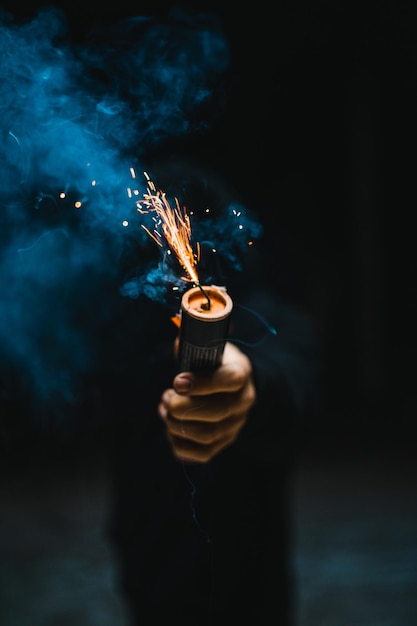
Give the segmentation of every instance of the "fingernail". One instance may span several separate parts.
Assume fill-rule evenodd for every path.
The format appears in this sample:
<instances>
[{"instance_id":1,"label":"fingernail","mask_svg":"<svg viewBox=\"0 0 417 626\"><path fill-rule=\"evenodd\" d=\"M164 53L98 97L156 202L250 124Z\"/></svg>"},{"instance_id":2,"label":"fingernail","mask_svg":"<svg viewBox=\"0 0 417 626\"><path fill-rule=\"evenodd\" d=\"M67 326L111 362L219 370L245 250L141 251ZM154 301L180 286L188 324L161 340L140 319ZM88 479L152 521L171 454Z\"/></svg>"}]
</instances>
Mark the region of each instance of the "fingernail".
<instances>
[{"instance_id":1,"label":"fingernail","mask_svg":"<svg viewBox=\"0 0 417 626\"><path fill-rule=\"evenodd\" d=\"M183 375L181 374L176 377L174 381L174 386L175 390L179 393L187 393L192 389L193 385L193 379L189 374Z\"/></svg>"}]
</instances>

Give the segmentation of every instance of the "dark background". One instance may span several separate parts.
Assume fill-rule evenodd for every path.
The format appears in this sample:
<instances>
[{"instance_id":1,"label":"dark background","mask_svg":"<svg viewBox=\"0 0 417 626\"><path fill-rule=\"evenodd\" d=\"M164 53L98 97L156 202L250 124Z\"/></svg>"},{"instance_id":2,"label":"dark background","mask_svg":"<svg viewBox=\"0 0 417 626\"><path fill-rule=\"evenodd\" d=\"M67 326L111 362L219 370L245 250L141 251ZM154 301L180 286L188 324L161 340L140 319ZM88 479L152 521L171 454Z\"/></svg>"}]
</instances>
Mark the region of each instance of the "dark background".
<instances>
[{"instance_id":1,"label":"dark background","mask_svg":"<svg viewBox=\"0 0 417 626\"><path fill-rule=\"evenodd\" d=\"M54 4L63 8L68 18L71 37L82 42L93 26L110 24L133 15L165 15L174 6L196 11L213 11L222 18L232 54L232 69L227 91L227 106L207 132L166 143L164 156L180 154L194 155L228 179L259 214L266 228L269 264L266 270L273 286L281 271L275 251L277 244L285 248L283 273L289 274L295 298L310 309L317 321L324 353L325 375L322 409L304 433L305 444L347 447L409 446L417 407L414 358L415 279L414 240L417 45L417 10L413 3L378 2L360 6L345 2L282 2L231 9L225 2L172 3L168 2L106 4L98 8L82 1L61 2ZM11 10L20 19L30 19L42 3L31 2Z\"/></svg>"},{"instance_id":2,"label":"dark background","mask_svg":"<svg viewBox=\"0 0 417 626\"><path fill-rule=\"evenodd\" d=\"M295 626L315 626L322 624L369 626L388 622L406 626L415 624L415 523L415 427L417 403L415 372L416 265L415 261L417 64L417 4L410 2L315 2L256 3L232 9L228 2L198 0L187 8L213 11L222 17L233 56L226 108L206 132L163 145L164 158L194 155L232 183L265 224L268 265L265 269L273 290L284 274L296 302L311 312L320 336L324 365L323 393L320 408L302 430L294 487L295 564L299 582L299 620ZM8 618L7 626L65 624L112 626L118 622L118 606L105 575L113 569L98 538L106 503L106 488L99 470L74 469L74 460L67 475L47 473L33 478L6 469L2 483L2 597L0 607ZM173 2L102 3L62 2L74 41L82 42L95 24L108 24L130 15L166 15ZM42 3L31 0L23 5L2 1L20 20L31 19Z\"/></svg>"}]
</instances>

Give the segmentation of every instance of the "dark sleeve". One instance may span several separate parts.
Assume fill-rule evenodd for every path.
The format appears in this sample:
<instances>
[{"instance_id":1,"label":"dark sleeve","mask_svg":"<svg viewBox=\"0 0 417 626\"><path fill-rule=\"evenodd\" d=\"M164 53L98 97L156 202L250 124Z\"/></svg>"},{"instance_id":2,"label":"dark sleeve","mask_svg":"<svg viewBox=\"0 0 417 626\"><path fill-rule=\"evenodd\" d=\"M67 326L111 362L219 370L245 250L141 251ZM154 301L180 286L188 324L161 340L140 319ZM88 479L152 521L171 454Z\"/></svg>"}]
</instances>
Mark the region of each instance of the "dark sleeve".
<instances>
[{"instance_id":1,"label":"dark sleeve","mask_svg":"<svg viewBox=\"0 0 417 626\"><path fill-rule=\"evenodd\" d=\"M251 360L253 366L257 400L238 443L247 454L254 455L273 462L292 451L298 435L306 419L314 419L314 415L320 404L321 359L318 336L313 321L309 315L289 301L275 294L272 290L260 289L251 292L241 300L237 297L234 303L234 323L231 339Z\"/></svg>"}]
</instances>

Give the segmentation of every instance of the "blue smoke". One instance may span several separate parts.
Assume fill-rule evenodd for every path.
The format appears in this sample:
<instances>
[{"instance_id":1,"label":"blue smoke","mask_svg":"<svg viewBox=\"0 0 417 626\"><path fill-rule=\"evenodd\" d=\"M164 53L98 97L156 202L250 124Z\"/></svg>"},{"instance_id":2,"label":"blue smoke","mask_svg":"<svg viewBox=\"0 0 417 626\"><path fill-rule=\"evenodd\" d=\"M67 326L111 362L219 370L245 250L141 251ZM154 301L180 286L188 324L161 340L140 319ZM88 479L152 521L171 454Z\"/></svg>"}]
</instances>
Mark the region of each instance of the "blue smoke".
<instances>
[{"instance_id":1,"label":"blue smoke","mask_svg":"<svg viewBox=\"0 0 417 626\"><path fill-rule=\"evenodd\" d=\"M226 205L219 215L212 217L210 210L207 214L197 216L191 220L192 230L192 242L196 251L195 241L199 244L201 257L196 267L201 284L222 283L224 278L222 266L233 267L233 271L242 271L243 267L242 259L250 246L262 235L263 227L249 210L239 203L233 202ZM187 277L174 255L166 245L159 262L152 265L148 271L142 272L141 268L123 284L121 291L122 295L135 299L143 295L152 300L163 303L167 302L167 295L171 289L175 289L181 294L190 285L180 277Z\"/></svg>"},{"instance_id":2,"label":"blue smoke","mask_svg":"<svg viewBox=\"0 0 417 626\"><path fill-rule=\"evenodd\" d=\"M114 25L113 30L94 33L84 47L69 44L66 37L67 30L64 16L57 8L40 11L35 21L19 26L0 14L0 125L4 147L0 175L0 192L13 196L34 186L40 194L75 188L80 196L89 201L88 222L113 231L113 222L122 215L122 204L129 210L132 206L124 193L129 180L129 168L140 160L145 150L169 137L195 131L207 125L207 120L196 113L206 114L219 81L228 66L228 47L221 35L219 25L212 16L197 16L192 19L182 15L161 24L149 18L137 18ZM98 181L92 195L91 183L93 179Z\"/></svg>"},{"instance_id":3,"label":"blue smoke","mask_svg":"<svg viewBox=\"0 0 417 626\"><path fill-rule=\"evenodd\" d=\"M229 49L217 17L207 14L190 17L177 11L163 20L139 17L93 31L84 46L71 41L65 15L56 8L42 9L30 23L17 23L10 14L0 12L0 132L2 147L0 158L0 279L2 287L0 322L1 370L13 364L34 387L42 401L55 394L68 403L76 402L77 380L93 368L90 329L111 315L106 300L105 282L118 277L124 257L133 249L149 250L149 240L127 189L134 187L140 195L146 190L145 179L132 181L130 167L141 173L145 152L170 137L203 131L223 108L222 82L229 66ZM164 289L159 282L161 266L149 268L141 260L136 278L121 285L122 294L137 298L141 294L163 301ZM215 223L210 224L211 236L217 231Z\"/></svg>"}]
</instances>

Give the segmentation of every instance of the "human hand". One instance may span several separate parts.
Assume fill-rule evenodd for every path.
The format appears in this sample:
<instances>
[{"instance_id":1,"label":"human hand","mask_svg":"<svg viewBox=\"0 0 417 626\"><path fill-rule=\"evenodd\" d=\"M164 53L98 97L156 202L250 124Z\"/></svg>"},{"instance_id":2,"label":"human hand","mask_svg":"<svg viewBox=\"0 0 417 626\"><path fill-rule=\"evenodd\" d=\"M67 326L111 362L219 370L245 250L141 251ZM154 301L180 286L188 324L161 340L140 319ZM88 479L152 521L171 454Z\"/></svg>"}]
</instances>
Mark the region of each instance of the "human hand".
<instances>
[{"instance_id":1,"label":"human hand","mask_svg":"<svg viewBox=\"0 0 417 626\"><path fill-rule=\"evenodd\" d=\"M252 366L249 358L231 343L227 341L221 365L216 370L201 372L182 372L175 377L172 388L163 392L158 408L158 412L166 427L166 431L174 456L180 461L193 463L205 463L209 461L222 450L232 444L236 439L247 420L248 414L256 399L256 393L252 375Z\"/></svg>"}]
</instances>

